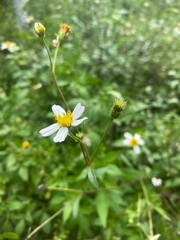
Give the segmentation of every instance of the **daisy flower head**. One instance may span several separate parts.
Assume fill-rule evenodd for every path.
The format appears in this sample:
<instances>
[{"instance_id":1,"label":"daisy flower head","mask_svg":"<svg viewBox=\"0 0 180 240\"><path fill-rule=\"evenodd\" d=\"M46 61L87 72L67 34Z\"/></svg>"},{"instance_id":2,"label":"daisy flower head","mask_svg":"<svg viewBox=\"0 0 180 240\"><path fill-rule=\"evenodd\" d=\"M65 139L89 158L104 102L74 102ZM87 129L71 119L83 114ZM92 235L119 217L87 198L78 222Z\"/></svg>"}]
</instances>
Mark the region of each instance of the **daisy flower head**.
<instances>
[{"instance_id":1,"label":"daisy flower head","mask_svg":"<svg viewBox=\"0 0 180 240\"><path fill-rule=\"evenodd\" d=\"M123 140L123 144L126 146L132 147L135 153L139 154L141 151L140 146L144 145L144 141L139 134L134 134L134 136L131 134L127 132L124 135L125 139Z\"/></svg>"},{"instance_id":2,"label":"daisy flower head","mask_svg":"<svg viewBox=\"0 0 180 240\"><path fill-rule=\"evenodd\" d=\"M2 43L1 46L1 50L8 50L10 52L14 52L18 50L19 50L19 48L15 42L7 41L6 41Z\"/></svg>"},{"instance_id":3,"label":"daisy flower head","mask_svg":"<svg viewBox=\"0 0 180 240\"><path fill-rule=\"evenodd\" d=\"M159 234L155 234L157 235L151 236L149 240L158 240L161 235Z\"/></svg>"},{"instance_id":4,"label":"daisy flower head","mask_svg":"<svg viewBox=\"0 0 180 240\"><path fill-rule=\"evenodd\" d=\"M55 143L59 142L63 142L66 138L68 134L70 125L71 126L77 126L79 125L87 119L87 117L86 117L79 119L79 118L83 113L85 109L86 108L79 103L78 103L74 109L72 113L70 112L72 111L68 110L67 113L62 107L58 105L54 105L52 106L52 110L54 114L54 117L57 122L39 131L39 132L43 137L47 137L51 135L56 132L57 132L56 136L52 139Z\"/></svg>"}]
</instances>

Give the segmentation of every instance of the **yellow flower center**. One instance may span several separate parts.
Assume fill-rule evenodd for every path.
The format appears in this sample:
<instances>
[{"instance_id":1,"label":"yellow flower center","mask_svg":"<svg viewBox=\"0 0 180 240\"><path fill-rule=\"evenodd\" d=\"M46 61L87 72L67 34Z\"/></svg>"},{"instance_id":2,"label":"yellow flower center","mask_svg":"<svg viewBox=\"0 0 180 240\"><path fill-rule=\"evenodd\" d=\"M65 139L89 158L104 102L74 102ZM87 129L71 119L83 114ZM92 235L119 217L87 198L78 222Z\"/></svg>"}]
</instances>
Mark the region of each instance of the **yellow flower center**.
<instances>
[{"instance_id":1,"label":"yellow flower center","mask_svg":"<svg viewBox=\"0 0 180 240\"><path fill-rule=\"evenodd\" d=\"M138 140L134 137L133 136L130 140L130 145L133 147L138 145Z\"/></svg>"},{"instance_id":2,"label":"yellow flower center","mask_svg":"<svg viewBox=\"0 0 180 240\"><path fill-rule=\"evenodd\" d=\"M59 124L60 125L64 127L66 127L70 126L72 122L72 117L71 112L72 111L68 110L66 115L65 113L62 115L55 116L55 119Z\"/></svg>"},{"instance_id":3,"label":"yellow flower center","mask_svg":"<svg viewBox=\"0 0 180 240\"><path fill-rule=\"evenodd\" d=\"M10 46L11 44L11 42L9 41L5 41L6 46Z\"/></svg>"}]
</instances>

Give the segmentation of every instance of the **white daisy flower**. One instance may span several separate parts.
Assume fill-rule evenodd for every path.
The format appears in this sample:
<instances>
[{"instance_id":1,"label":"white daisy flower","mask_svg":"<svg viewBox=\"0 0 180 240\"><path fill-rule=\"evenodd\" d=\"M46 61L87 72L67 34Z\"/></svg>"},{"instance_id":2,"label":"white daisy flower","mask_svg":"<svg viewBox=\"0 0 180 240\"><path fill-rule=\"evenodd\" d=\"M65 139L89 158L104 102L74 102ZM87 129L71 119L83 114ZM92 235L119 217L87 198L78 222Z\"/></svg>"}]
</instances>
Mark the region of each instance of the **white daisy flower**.
<instances>
[{"instance_id":1,"label":"white daisy flower","mask_svg":"<svg viewBox=\"0 0 180 240\"><path fill-rule=\"evenodd\" d=\"M151 181L153 185L153 186L158 187L162 185L162 179L161 179L154 177L151 179Z\"/></svg>"},{"instance_id":2,"label":"white daisy flower","mask_svg":"<svg viewBox=\"0 0 180 240\"><path fill-rule=\"evenodd\" d=\"M123 144L126 146L132 147L134 151L138 154L141 152L140 147L140 146L144 145L144 141L139 134L134 134L134 136L131 134L127 132L124 135L125 139L123 140Z\"/></svg>"},{"instance_id":3,"label":"white daisy flower","mask_svg":"<svg viewBox=\"0 0 180 240\"><path fill-rule=\"evenodd\" d=\"M159 234L155 234L157 235L151 236L149 240L158 240L161 235Z\"/></svg>"},{"instance_id":4,"label":"white daisy flower","mask_svg":"<svg viewBox=\"0 0 180 240\"><path fill-rule=\"evenodd\" d=\"M5 50L5 49L9 51L9 52L13 52L19 50L19 48L16 44L16 43L8 41L6 41L2 43L1 46L1 50Z\"/></svg>"},{"instance_id":5,"label":"white daisy flower","mask_svg":"<svg viewBox=\"0 0 180 240\"><path fill-rule=\"evenodd\" d=\"M55 119L57 122L39 131L39 132L43 137L47 137L51 135L56 132L57 132L56 136L53 138L54 142L63 142L67 136L68 134L68 127L73 126L77 126L87 119L87 117L81 118L83 119L78 119L83 113L85 109L86 108L79 103L78 103L72 113L71 112L69 109L66 113L65 111L62 107L58 105L54 105L52 106L52 110L54 114Z\"/></svg>"}]
</instances>

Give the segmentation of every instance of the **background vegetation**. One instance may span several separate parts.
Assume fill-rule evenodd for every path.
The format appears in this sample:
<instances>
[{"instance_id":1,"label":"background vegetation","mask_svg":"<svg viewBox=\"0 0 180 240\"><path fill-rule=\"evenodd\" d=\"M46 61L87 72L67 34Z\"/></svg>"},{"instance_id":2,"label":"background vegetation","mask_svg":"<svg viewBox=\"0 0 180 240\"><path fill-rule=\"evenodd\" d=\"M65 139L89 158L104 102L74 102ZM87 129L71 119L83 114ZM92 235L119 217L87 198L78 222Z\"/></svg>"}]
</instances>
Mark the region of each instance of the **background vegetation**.
<instances>
[{"instance_id":1,"label":"background vegetation","mask_svg":"<svg viewBox=\"0 0 180 240\"><path fill-rule=\"evenodd\" d=\"M0 39L1 43L7 40L16 42L20 49L16 52L0 51L0 58L0 175L0 239L25 239L29 233L64 206L63 213L48 223L31 238L35 240L92 239L136 240L147 239L149 234L149 209L152 215L154 234L161 233L161 240L179 240L180 230L179 212L180 162L179 153L180 145L178 141L180 124L178 95L179 91L179 36L180 32L179 3L175 0L137 0L100 0L37 1L33 0L24 2L19 1L1 0L0 7L1 34ZM92 153L107 123L111 105L114 98L122 97L127 100L127 107L119 119L114 121L106 140L95 158L94 165L100 188L107 190L96 191L89 182L84 182L85 166L79 147L69 137L63 144L54 144L51 138L42 138L38 131L52 123L51 105L56 104L62 105L52 84L47 54L40 39L35 35L33 26L39 20L46 28L46 38L53 53L52 43L60 23L65 22L72 27L73 32L63 44L58 58L57 71L58 81L71 107L80 102L86 106L85 114L88 118L84 130L91 140L90 153ZM122 146L124 132L140 133L145 142L140 155L135 154L132 149ZM54 191L47 186L71 189L86 190L84 194L71 191ZM151 177L161 178L163 182L159 187L152 186ZM30 142L28 147L21 146L24 141ZM34 19L28 18L32 15Z\"/></svg>"}]
</instances>

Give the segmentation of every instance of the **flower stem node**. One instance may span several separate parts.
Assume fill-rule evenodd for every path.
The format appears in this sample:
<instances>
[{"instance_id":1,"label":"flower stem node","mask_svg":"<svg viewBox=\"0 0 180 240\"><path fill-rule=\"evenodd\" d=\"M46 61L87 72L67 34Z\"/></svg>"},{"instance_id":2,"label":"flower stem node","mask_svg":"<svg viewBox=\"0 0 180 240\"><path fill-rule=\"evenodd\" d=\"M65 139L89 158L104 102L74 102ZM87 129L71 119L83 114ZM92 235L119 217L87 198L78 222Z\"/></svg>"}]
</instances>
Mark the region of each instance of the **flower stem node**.
<instances>
[{"instance_id":1,"label":"flower stem node","mask_svg":"<svg viewBox=\"0 0 180 240\"><path fill-rule=\"evenodd\" d=\"M78 132L77 134L76 132L76 137L81 141L82 141L84 137L84 133L82 132Z\"/></svg>"},{"instance_id":2,"label":"flower stem node","mask_svg":"<svg viewBox=\"0 0 180 240\"><path fill-rule=\"evenodd\" d=\"M60 24L60 28L59 33L60 40L62 40L69 35L69 33L73 32L72 31L72 28L68 25L64 23L62 24Z\"/></svg>"},{"instance_id":3,"label":"flower stem node","mask_svg":"<svg viewBox=\"0 0 180 240\"><path fill-rule=\"evenodd\" d=\"M45 37L45 28L42 24L38 22L39 23L35 23L34 26L35 31L37 35L41 38Z\"/></svg>"},{"instance_id":4,"label":"flower stem node","mask_svg":"<svg viewBox=\"0 0 180 240\"><path fill-rule=\"evenodd\" d=\"M125 107L126 106L126 102L124 100L120 99L115 99L117 100L114 100L111 111L111 118L114 119L118 118Z\"/></svg>"}]
</instances>

